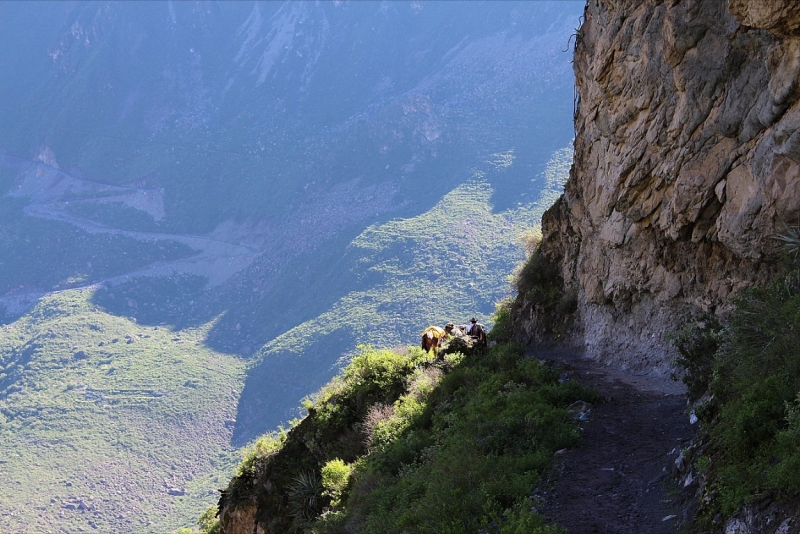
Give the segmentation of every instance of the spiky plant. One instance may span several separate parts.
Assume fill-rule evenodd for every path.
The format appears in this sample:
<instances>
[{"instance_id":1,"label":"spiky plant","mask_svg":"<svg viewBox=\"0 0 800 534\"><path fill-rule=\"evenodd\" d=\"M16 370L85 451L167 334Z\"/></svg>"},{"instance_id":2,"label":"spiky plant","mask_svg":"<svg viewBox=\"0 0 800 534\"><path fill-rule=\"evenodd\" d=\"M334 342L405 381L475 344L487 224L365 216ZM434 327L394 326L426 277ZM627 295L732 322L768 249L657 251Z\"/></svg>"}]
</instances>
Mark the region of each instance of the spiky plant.
<instances>
[{"instance_id":1,"label":"spiky plant","mask_svg":"<svg viewBox=\"0 0 800 534\"><path fill-rule=\"evenodd\" d=\"M323 487L317 474L311 471L303 471L296 476L288 489L289 513L297 530L301 531L311 523L320 513L324 504L322 496Z\"/></svg>"},{"instance_id":2,"label":"spiky plant","mask_svg":"<svg viewBox=\"0 0 800 534\"><path fill-rule=\"evenodd\" d=\"M775 239L781 242L780 247L787 255L796 261L800 256L800 223L795 226L791 226L785 223L783 231L775 236Z\"/></svg>"}]
</instances>

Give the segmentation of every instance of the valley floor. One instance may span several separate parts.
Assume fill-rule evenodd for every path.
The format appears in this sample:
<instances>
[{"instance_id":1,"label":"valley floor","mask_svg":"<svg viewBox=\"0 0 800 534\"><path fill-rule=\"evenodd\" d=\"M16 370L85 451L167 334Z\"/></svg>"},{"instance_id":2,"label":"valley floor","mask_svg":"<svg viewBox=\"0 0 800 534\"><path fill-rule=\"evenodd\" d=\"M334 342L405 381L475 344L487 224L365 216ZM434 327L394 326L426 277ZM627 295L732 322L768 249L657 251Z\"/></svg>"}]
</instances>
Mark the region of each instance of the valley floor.
<instances>
[{"instance_id":1,"label":"valley floor","mask_svg":"<svg viewBox=\"0 0 800 534\"><path fill-rule=\"evenodd\" d=\"M672 502L677 490L669 474L682 448L687 446L693 430L685 413L686 399L682 385L667 378L643 376L612 369L601 364L566 352L535 353L535 355L565 368L564 379L575 380L596 390L603 401L593 406L583 426L583 441L579 447L563 453L544 495L543 513L549 520L565 527L570 534L666 534L676 532L680 514Z\"/></svg>"}]
</instances>

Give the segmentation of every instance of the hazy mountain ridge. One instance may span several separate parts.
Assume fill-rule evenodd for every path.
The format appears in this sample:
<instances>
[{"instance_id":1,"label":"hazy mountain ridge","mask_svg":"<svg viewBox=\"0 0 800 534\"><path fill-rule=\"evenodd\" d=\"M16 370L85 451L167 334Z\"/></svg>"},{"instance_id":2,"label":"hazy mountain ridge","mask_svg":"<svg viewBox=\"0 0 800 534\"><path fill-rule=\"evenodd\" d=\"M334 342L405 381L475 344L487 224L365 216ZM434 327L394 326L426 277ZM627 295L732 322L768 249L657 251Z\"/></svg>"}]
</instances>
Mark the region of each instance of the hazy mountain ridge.
<instances>
[{"instance_id":1,"label":"hazy mountain ridge","mask_svg":"<svg viewBox=\"0 0 800 534\"><path fill-rule=\"evenodd\" d=\"M81 178L125 184L145 182L161 191L163 211L149 213L163 230L203 234L232 218L247 227L271 228L270 244L288 243L293 253L320 244L297 238L335 229L351 230L389 214L406 215L423 211L460 182L471 167L493 152L515 146L519 157L532 148L539 166L559 147L538 125L533 126L538 146L516 142L535 120L525 120L519 112L540 113L550 102L531 97L530 80L538 80L533 93L543 92L543 70L556 80L568 73L566 65L553 72L553 52L561 46L558 40L525 32L505 36L503 32L481 38L460 35L447 42L447 32L438 32L434 40L446 58L431 62L424 76L378 98L358 99L359 111L328 127L319 123L320 117L294 104L277 109L273 106L289 97L330 109L344 109L342 95L363 86L356 78L318 90L314 98L303 96L297 85L253 92L252 68L239 67L223 80L207 73L215 67L237 65L224 56L247 60L245 43L256 57L274 41L275 26L264 21L289 15L310 22L309 10L326 20L336 14L335 28L347 25L330 39L326 57L339 55L335 46L353 48L350 29L366 27L361 17L388 25L432 16L426 29L444 19L441 5L319 4L230 4L178 3L147 10L133 4L74 4L61 12L64 36L54 46L62 52L41 53L37 64L51 63L49 76L27 99L33 105L38 91L69 94L84 90L80 83L96 83L93 73L112 60L112 47L121 47L134 61L123 71L145 70L134 85L128 74L106 91L87 91L96 110L88 113L51 97L48 105L60 107L51 120L15 123L49 124L50 133L8 131L10 150L35 154ZM543 167L513 170L495 183L494 204L501 208L519 200L515 194ZM227 31L235 35L237 47L226 41L220 52L201 54L195 29L207 40ZM136 64L160 34L168 44L157 65L143 67ZM291 77L303 58L283 50L283 60L273 68ZM111 105L118 120L91 133L88 128ZM325 203L339 204L356 196L365 205L333 211ZM526 23L533 17L517 4L510 16ZM200 55L187 65L180 61L191 49ZM360 69L375 69L374 62L351 60ZM283 235L286 229L299 224L308 226L294 235ZM47 139L81 145L67 151ZM395 87L384 75L372 74L381 85ZM142 77L156 83L144 97ZM321 212L314 218L293 216L300 211ZM151 35L134 25L143 16ZM559 17L547 21L548 25L573 23ZM419 196L417 189L423 185L432 195ZM323 77L325 65L319 62L316 78ZM223 180L232 173L243 177L233 182ZM65 122L81 122L81 129L70 128ZM115 153L113 167L103 153ZM124 209L110 202L102 210ZM388 49L394 57L400 54L396 44ZM37 134L40 141L19 144ZM270 253L267 263L284 255ZM247 13L251 23L236 21ZM399 73L426 71L417 67ZM562 139L568 139L569 129L565 126ZM77 37L92 35L88 42ZM13 15L5 23L13 27Z\"/></svg>"}]
</instances>

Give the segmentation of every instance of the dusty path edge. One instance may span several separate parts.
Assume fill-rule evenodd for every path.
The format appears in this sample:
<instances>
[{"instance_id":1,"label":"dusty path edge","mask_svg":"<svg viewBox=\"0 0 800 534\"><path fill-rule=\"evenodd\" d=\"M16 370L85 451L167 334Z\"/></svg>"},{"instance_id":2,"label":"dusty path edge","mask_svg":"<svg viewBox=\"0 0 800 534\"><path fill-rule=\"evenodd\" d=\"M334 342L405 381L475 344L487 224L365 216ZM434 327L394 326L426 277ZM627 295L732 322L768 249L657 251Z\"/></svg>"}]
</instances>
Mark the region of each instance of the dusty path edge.
<instances>
[{"instance_id":1,"label":"dusty path edge","mask_svg":"<svg viewBox=\"0 0 800 534\"><path fill-rule=\"evenodd\" d=\"M690 425L686 411L685 385L659 373L636 373L587 358L577 351L565 349L548 350L529 350L527 354L563 369L562 380L575 380L596 390L601 401L595 404L581 425L583 437L580 445L559 454L554 467L539 493L539 510L550 521L561 525L571 534L671 534L678 530L678 518L682 515L677 501L678 489L674 478L675 462L682 449L688 445L696 429Z\"/></svg>"}]
</instances>

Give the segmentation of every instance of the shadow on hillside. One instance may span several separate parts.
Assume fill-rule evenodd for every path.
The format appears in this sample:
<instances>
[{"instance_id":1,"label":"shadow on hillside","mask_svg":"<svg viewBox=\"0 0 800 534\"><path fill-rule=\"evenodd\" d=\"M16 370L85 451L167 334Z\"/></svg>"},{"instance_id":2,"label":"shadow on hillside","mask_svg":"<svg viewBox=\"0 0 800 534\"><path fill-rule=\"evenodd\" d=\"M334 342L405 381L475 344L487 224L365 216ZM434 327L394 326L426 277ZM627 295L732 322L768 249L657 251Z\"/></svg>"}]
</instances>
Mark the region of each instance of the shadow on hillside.
<instances>
[{"instance_id":1,"label":"shadow on hillside","mask_svg":"<svg viewBox=\"0 0 800 534\"><path fill-rule=\"evenodd\" d=\"M377 283L375 276L365 275L354 278L352 268L353 258L346 251L356 232L351 230L325 244L311 253L298 256L275 269L271 257L259 258L246 269L224 284L214 287L209 286L205 277L183 274L155 277L139 277L120 284L106 284L95 292L90 301L106 313L131 319L140 324L155 326L167 326L176 330L199 327L213 322L204 343L213 350L249 357L269 341L327 310L346 293Z\"/></svg>"},{"instance_id":2,"label":"shadow on hillside","mask_svg":"<svg viewBox=\"0 0 800 534\"><path fill-rule=\"evenodd\" d=\"M139 277L119 285L106 285L97 290L92 298L92 302L108 314L130 318L141 324L154 325L169 325L177 329L195 327L208 322L214 317L216 311L203 304L206 281L203 277L185 274L159 277Z\"/></svg>"},{"instance_id":3,"label":"shadow on hillside","mask_svg":"<svg viewBox=\"0 0 800 534\"><path fill-rule=\"evenodd\" d=\"M247 376L242 394L240 398L232 440L232 444L237 447L242 446L254 438L267 432L275 430L279 425L288 423L291 419L305 415L299 401L311 392L316 392L329 381L339 370L337 363L341 355L354 348L357 344L349 330L343 328L330 333L306 349L302 356L286 352L272 355L251 369Z\"/></svg>"}]
</instances>

